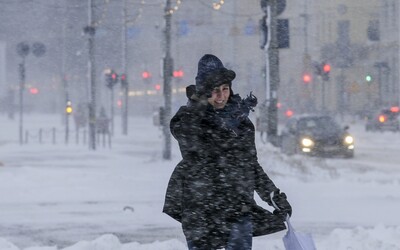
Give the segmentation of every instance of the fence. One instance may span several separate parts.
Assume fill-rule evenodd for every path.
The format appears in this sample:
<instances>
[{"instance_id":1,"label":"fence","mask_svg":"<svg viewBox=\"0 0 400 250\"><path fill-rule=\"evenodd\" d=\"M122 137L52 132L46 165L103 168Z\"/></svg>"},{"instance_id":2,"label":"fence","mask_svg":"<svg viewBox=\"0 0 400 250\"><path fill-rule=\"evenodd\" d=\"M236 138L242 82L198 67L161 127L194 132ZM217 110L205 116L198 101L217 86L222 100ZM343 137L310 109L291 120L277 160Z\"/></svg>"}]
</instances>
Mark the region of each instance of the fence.
<instances>
[{"instance_id":1,"label":"fence","mask_svg":"<svg viewBox=\"0 0 400 250\"><path fill-rule=\"evenodd\" d=\"M56 144L58 140L63 140L59 138L65 138L64 143L68 144L66 137L66 130L57 130L55 127L46 129L40 128L37 130L25 130L24 143L26 144L30 143L37 142L41 144L47 143ZM97 129L96 132L97 132L96 141L97 145L101 145L106 148L107 144L111 149L111 135L108 130L101 130ZM75 144L79 144L82 140L83 145L87 144L88 138L88 134L86 129L77 129L73 131L69 131L69 135L74 136L75 134Z\"/></svg>"}]
</instances>

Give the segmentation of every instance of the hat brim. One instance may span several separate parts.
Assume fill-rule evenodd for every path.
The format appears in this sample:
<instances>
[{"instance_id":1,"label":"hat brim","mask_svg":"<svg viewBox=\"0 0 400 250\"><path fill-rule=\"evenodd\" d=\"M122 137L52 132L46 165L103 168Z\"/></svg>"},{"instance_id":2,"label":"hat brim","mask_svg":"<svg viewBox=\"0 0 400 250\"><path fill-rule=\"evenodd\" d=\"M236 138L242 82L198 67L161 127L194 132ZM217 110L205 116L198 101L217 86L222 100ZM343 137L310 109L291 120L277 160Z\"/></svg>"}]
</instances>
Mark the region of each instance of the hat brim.
<instances>
[{"instance_id":1,"label":"hat brim","mask_svg":"<svg viewBox=\"0 0 400 250\"><path fill-rule=\"evenodd\" d=\"M221 68L212 72L206 77L205 81L206 85L212 88L217 87L223 84L231 84L231 82L235 79L236 75L237 74L233 71L225 68Z\"/></svg>"}]
</instances>

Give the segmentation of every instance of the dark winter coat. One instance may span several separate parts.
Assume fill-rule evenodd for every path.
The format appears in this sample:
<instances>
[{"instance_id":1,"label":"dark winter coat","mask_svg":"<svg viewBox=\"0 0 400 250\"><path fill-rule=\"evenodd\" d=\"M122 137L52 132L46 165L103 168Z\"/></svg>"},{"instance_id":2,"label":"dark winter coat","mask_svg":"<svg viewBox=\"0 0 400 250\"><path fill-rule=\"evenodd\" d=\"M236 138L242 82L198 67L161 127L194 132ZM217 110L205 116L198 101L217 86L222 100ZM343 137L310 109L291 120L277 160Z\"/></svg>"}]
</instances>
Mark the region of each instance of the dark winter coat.
<instances>
[{"instance_id":1,"label":"dark winter coat","mask_svg":"<svg viewBox=\"0 0 400 250\"><path fill-rule=\"evenodd\" d=\"M277 188L258 163L255 143L255 127L247 116L239 118L240 112L240 97L236 95L231 97L226 107L222 110L216 110L210 105L203 105L191 99L187 106L182 106L170 122L171 133L179 143L180 150L183 158L172 173L167 189L163 211L182 224L183 231L187 239L206 249L215 249L224 247L229 235L232 223L242 216L251 214L253 225L253 236L265 235L285 229L283 219L258 206L253 198L255 190L263 200L270 203L269 193L277 190Z\"/></svg>"}]
</instances>

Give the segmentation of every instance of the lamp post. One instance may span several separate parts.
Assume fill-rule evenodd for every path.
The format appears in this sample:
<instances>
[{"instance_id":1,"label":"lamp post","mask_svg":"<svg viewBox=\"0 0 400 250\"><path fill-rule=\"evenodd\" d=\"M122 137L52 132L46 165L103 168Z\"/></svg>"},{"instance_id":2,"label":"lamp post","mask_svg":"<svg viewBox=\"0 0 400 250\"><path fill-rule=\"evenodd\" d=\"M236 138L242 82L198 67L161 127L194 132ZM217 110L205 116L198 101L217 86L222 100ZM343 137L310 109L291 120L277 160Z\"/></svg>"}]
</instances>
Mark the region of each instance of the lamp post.
<instances>
[{"instance_id":1,"label":"lamp post","mask_svg":"<svg viewBox=\"0 0 400 250\"><path fill-rule=\"evenodd\" d=\"M88 52L89 56L88 65L89 89L90 93L89 94L89 149L96 150L96 108L96 86L95 61L94 46L95 34L96 28L92 22L92 18L94 6L93 0L88 0L88 25L84 28L84 32L88 37Z\"/></svg>"},{"instance_id":2,"label":"lamp post","mask_svg":"<svg viewBox=\"0 0 400 250\"><path fill-rule=\"evenodd\" d=\"M268 37L264 41L264 45L261 46L265 53L266 63L266 98L268 105L267 124L267 136L268 140L272 145L277 146L278 144L277 129L278 123L277 100L277 95L279 83L279 52L278 48L277 25L277 17L284 9L285 1L271 0L261 0L261 7L265 14L263 22L265 22L264 32L268 32L263 36Z\"/></svg>"}]
</instances>

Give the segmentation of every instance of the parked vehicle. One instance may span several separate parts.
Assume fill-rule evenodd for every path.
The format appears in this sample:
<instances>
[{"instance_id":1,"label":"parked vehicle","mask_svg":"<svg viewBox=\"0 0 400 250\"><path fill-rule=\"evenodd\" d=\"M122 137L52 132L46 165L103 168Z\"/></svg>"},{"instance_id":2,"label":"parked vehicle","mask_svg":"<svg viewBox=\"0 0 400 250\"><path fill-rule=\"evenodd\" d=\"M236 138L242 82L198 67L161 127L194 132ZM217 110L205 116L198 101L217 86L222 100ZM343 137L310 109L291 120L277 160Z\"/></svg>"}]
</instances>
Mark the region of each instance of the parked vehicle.
<instances>
[{"instance_id":1,"label":"parked vehicle","mask_svg":"<svg viewBox=\"0 0 400 250\"><path fill-rule=\"evenodd\" d=\"M366 124L366 128L365 126L366 131L399 131L400 129L400 109L398 106L394 106L389 108L384 108L375 113L367 118Z\"/></svg>"},{"instance_id":2,"label":"parked vehicle","mask_svg":"<svg viewBox=\"0 0 400 250\"><path fill-rule=\"evenodd\" d=\"M296 154L301 154L317 156L327 156L327 157L340 155L346 158L352 158L354 155L354 140L347 130L350 128L348 126L342 127L331 117L326 115L305 115L301 116L296 116L289 119L281 134L281 152L289 155Z\"/></svg>"}]
</instances>

